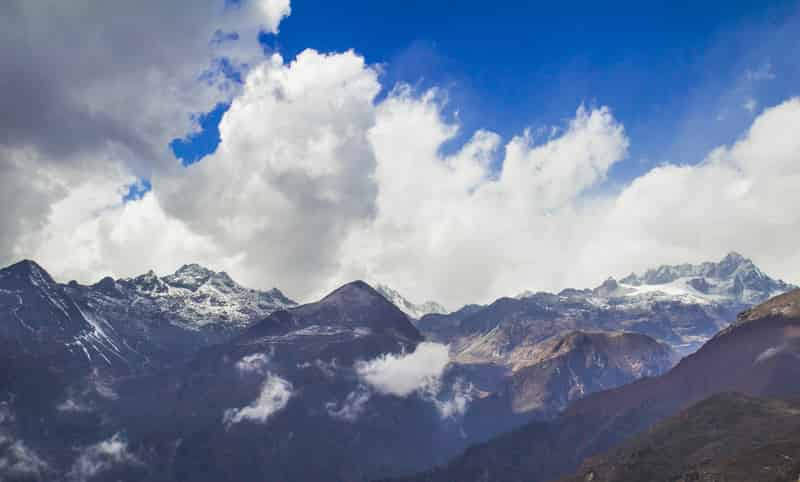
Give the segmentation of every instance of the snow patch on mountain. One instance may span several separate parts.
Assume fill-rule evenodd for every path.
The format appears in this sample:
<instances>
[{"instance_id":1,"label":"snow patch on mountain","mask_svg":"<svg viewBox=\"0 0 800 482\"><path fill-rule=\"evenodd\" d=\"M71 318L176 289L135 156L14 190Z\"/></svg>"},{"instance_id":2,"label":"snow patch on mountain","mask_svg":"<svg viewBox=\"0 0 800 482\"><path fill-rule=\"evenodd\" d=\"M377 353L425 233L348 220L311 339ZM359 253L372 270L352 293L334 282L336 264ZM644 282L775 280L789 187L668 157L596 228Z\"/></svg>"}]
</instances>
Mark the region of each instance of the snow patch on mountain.
<instances>
[{"instance_id":1,"label":"snow patch on mountain","mask_svg":"<svg viewBox=\"0 0 800 482\"><path fill-rule=\"evenodd\" d=\"M621 289L627 291L626 296L631 297L660 295L695 303L729 303L734 302L749 305L757 304L796 287L783 281L770 278L750 260L735 252L731 252L718 262L706 262L699 264L665 265L648 271L641 275L631 274L621 280L619 284Z\"/></svg>"},{"instance_id":2,"label":"snow patch on mountain","mask_svg":"<svg viewBox=\"0 0 800 482\"><path fill-rule=\"evenodd\" d=\"M237 283L225 272L216 272L196 264L183 265L174 273L160 278L152 271L136 277L116 280L105 278L91 287L90 304L104 310L117 311L125 306L140 310L143 314L167 316L172 324L190 329L199 329L209 324L218 323L242 327L267 316L275 311L296 306L296 302L290 299L277 289L262 291L246 288Z\"/></svg>"},{"instance_id":3,"label":"snow patch on mountain","mask_svg":"<svg viewBox=\"0 0 800 482\"><path fill-rule=\"evenodd\" d=\"M397 291L384 284L377 283L373 284L378 292L412 319L416 320L427 314L445 314L449 312L444 306L437 302L433 301L428 301L418 304L412 302L403 296Z\"/></svg>"}]
</instances>

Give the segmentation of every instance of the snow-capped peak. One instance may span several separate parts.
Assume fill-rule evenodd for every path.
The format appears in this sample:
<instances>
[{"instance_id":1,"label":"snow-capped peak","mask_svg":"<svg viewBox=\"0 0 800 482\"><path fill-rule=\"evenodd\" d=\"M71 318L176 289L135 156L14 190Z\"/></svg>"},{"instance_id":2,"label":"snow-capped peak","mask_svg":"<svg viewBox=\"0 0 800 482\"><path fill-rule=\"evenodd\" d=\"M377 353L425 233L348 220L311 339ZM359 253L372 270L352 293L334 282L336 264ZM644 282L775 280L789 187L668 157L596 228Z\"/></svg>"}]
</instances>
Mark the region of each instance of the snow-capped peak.
<instances>
[{"instance_id":1,"label":"snow-capped peak","mask_svg":"<svg viewBox=\"0 0 800 482\"><path fill-rule=\"evenodd\" d=\"M718 262L706 262L699 264L664 265L657 268L648 270L642 275L631 274L620 281L620 286L627 289L629 295L637 295L645 293L661 293L672 296L683 297L693 302L723 302L728 301L749 304L757 303L793 288L790 284L770 278L749 259L736 252L731 252Z\"/></svg>"},{"instance_id":2,"label":"snow-capped peak","mask_svg":"<svg viewBox=\"0 0 800 482\"><path fill-rule=\"evenodd\" d=\"M730 252L718 262L705 262L697 264L664 265L650 269L641 275L632 273L618 281L610 277L594 290L581 290L569 289L561 291L560 296L587 298L602 304L609 298L615 298L620 301L645 302L657 300L666 300L700 304L719 303L731 303L744 306L758 303L794 288L794 286L783 281L770 278L749 259L736 252ZM535 292L525 291L517 295L516 299L524 299L536 296Z\"/></svg>"},{"instance_id":3,"label":"snow-capped peak","mask_svg":"<svg viewBox=\"0 0 800 482\"><path fill-rule=\"evenodd\" d=\"M198 264L186 264L181 267L173 274L165 276L163 280L170 285L181 288L185 288L194 291L206 283L213 278L221 278L226 282L232 282L228 275L223 272L218 273L211 270Z\"/></svg>"},{"instance_id":4,"label":"snow-capped peak","mask_svg":"<svg viewBox=\"0 0 800 482\"><path fill-rule=\"evenodd\" d=\"M404 297L397 291L386 285L378 283L374 284L375 288L379 293L396 306L408 316L413 319L418 319L427 314L445 314L449 311L442 305L434 301L427 301L423 303L416 304Z\"/></svg>"},{"instance_id":5,"label":"snow-capped peak","mask_svg":"<svg viewBox=\"0 0 800 482\"><path fill-rule=\"evenodd\" d=\"M276 288L266 291L262 291L246 288L237 283L225 271L217 272L198 264L185 264L172 274L160 277L152 270L136 277L116 280L105 278L91 287L100 296L95 303L99 306L122 303L148 311L148 317L165 316L174 324L190 328L195 328L214 323L245 325L265 317L277 310L297 305Z\"/></svg>"}]
</instances>

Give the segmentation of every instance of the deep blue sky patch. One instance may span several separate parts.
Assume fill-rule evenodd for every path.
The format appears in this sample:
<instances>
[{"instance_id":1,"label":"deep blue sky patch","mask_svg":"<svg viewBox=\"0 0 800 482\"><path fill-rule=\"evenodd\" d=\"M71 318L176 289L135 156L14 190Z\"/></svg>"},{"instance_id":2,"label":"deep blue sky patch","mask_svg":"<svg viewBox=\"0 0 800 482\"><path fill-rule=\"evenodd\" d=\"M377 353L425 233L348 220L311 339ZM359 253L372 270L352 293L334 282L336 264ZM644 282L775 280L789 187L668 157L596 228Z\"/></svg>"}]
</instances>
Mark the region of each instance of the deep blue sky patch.
<instances>
[{"instance_id":1,"label":"deep blue sky patch","mask_svg":"<svg viewBox=\"0 0 800 482\"><path fill-rule=\"evenodd\" d=\"M128 186L128 191L122 198L123 202L135 201L143 198L146 193L152 190L152 186L150 180L142 178L138 180L139 181Z\"/></svg>"},{"instance_id":2,"label":"deep blue sky patch","mask_svg":"<svg viewBox=\"0 0 800 482\"><path fill-rule=\"evenodd\" d=\"M207 113L199 115L198 122L201 131L193 133L182 139L175 139L169 144L176 158L180 159L181 163L185 166L187 166L197 162L207 155L213 153L216 149L221 139L220 137L219 124L223 116L231 105L221 103L216 105L214 109Z\"/></svg>"}]
</instances>

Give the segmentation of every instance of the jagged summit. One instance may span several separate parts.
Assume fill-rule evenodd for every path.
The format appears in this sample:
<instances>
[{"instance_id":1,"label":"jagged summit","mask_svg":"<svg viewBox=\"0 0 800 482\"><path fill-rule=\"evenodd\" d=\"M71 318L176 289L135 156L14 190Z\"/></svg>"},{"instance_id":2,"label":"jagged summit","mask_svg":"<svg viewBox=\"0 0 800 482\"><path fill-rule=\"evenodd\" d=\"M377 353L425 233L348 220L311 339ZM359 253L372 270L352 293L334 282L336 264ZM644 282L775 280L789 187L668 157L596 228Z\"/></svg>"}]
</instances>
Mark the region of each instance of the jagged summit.
<instances>
[{"instance_id":1,"label":"jagged summit","mask_svg":"<svg viewBox=\"0 0 800 482\"><path fill-rule=\"evenodd\" d=\"M129 317L132 323L140 324L149 321L169 324L184 328L198 329L206 325L244 326L264 318L274 311L298 305L276 288L265 291L246 288L238 284L225 271L217 272L198 264L185 264L173 273L165 276L160 276L152 269L138 276L117 279L107 276L89 286L73 282L66 284L57 283L39 264L31 260L23 260L0 270L0 279L12 288L25 285L42 288L56 301L62 296L68 296L87 310L90 306L98 318L109 318Z\"/></svg>"},{"instance_id":2,"label":"jagged summit","mask_svg":"<svg viewBox=\"0 0 800 482\"><path fill-rule=\"evenodd\" d=\"M730 252L718 262L705 262L695 265L687 263L676 265L663 265L656 268L647 270L642 276L632 273L621 280L622 283L634 285L649 284L666 284L682 277L701 277L717 279L726 279L738 275L751 275L756 278L768 278L765 274L749 259L736 252Z\"/></svg>"},{"instance_id":3,"label":"jagged summit","mask_svg":"<svg viewBox=\"0 0 800 482\"><path fill-rule=\"evenodd\" d=\"M377 283L374 288L383 296L408 315L411 319L419 319L428 314L445 314L449 311L442 305L434 301L428 301L418 304L412 302L403 296L396 290L384 284Z\"/></svg>"},{"instance_id":4,"label":"jagged summit","mask_svg":"<svg viewBox=\"0 0 800 482\"><path fill-rule=\"evenodd\" d=\"M163 278L170 285L189 289L194 291L213 278L221 279L224 282L233 282L227 274L223 272L216 272L198 264L185 264L179 268L176 272Z\"/></svg>"},{"instance_id":5,"label":"jagged summit","mask_svg":"<svg viewBox=\"0 0 800 482\"><path fill-rule=\"evenodd\" d=\"M657 268L648 270L642 275L631 274L619 281L622 287L633 288L627 291L629 295L636 295L648 292L660 292L701 302L718 302L733 301L744 304L756 304L793 288L790 284L769 277L749 259L736 252L730 252L718 262L706 262L698 264L663 265Z\"/></svg>"}]
</instances>

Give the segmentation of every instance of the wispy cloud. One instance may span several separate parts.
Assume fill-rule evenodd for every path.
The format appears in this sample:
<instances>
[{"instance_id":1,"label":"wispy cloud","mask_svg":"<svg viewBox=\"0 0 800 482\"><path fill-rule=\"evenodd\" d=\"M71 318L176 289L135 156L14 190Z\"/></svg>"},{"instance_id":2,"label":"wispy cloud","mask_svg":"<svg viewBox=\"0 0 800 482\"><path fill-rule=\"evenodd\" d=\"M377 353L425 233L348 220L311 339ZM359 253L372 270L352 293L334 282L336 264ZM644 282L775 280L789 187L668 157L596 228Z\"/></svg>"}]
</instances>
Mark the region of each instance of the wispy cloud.
<instances>
[{"instance_id":1,"label":"wispy cloud","mask_svg":"<svg viewBox=\"0 0 800 482\"><path fill-rule=\"evenodd\" d=\"M771 63L767 62L762 65L756 69L747 69L745 72L745 78L750 81L761 81L772 80L776 78L776 76L773 72Z\"/></svg>"},{"instance_id":2,"label":"wispy cloud","mask_svg":"<svg viewBox=\"0 0 800 482\"><path fill-rule=\"evenodd\" d=\"M91 478L114 467L124 465L140 465L141 461L132 453L128 450L128 442L120 432L107 439L84 448L74 463L68 475L73 480L83 481Z\"/></svg>"},{"instance_id":3,"label":"wispy cloud","mask_svg":"<svg viewBox=\"0 0 800 482\"><path fill-rule=\"evenodd\" d=\"M263 384L258 398L249 405L241 408L229 409L225 411L223 418L223 422L228 426L247 420L259 423L265 423L272 415L286 407L293 394L293 387L290 382L269 372Z\"/></svg>"},{"instance_id":4,"label":"wispy cloud","mask_svg":"<svg viewBox=\"0 0 800 482\"><path fill-rule=\"evenodd\" d=\"M329 415L333 418L349 422L353 422L359 419L366 409L368 403L372 395L370 390L365 385L359 385L356 389L349 393L343 403L340 405L335 402L328 402L325 406Z\"/></svg>"},{"instance_id":5,"label":"wispy cloud","mask_svg":"<svg viewBox=\"0 0 800 482\"><path fill-rule=\"evenodd\" d=\"M20 440L13 440L8 436L0 432L0 462L0 479L4 479L7 477L11 479L22 476L40 478L48 471L49 467L47 463L32 449Z\"/></svg>"}]
</instances>

